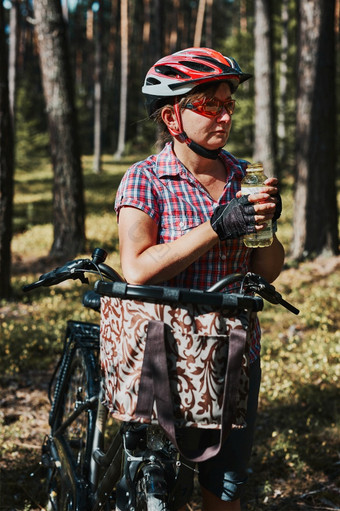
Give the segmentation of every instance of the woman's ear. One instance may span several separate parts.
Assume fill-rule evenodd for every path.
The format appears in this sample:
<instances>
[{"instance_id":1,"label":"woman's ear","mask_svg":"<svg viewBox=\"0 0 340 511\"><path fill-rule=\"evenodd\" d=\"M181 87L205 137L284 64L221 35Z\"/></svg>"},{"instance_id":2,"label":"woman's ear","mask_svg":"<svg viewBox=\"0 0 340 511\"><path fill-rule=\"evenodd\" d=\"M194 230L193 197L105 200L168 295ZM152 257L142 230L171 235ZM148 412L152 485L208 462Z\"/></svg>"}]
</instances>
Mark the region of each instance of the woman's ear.
<instances>
[{"instance_id":1,"label":"woman's ear","mask_svg":"<svg viewBox=\"0 0 340 511\"><path fill-rule=\"evenodd\" d=\"M164 123L167 127L170 133L174 132L178 132L179 128L178 123L175 113L175 112L172 106L165 106L162 110L161 112L161 116Z\"/></svg>"}]
</instances>

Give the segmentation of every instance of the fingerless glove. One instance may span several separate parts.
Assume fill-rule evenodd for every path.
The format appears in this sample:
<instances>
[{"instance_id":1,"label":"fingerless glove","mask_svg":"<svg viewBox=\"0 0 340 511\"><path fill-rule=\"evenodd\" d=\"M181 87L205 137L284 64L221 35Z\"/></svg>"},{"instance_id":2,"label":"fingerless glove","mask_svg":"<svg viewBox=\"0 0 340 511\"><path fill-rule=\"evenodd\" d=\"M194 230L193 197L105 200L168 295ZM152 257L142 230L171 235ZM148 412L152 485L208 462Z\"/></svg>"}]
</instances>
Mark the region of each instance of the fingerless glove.
<instances>
[{"instance_id":1,"label":"fingerless glove","mask_svg":"<svg viewBox=\"0 0 340 511\"><path fill-rule=\"evenodd\" d=\"M255 232L255 211L253 206L249 201L247 196L243 196L240 198L234 198L226 205L217 206L211 218L211 225L215 232L217 233L220 240L236 239L241 237L246 234L250 234Z\"/></svg>"},{"instance_id":2,"label":"fingerless glove","mask_svg":"<svg viewBox=\"0 0 340 511\"><path fill-rule=\"evenodd\" d=\"M272 221L274 222L279 218L280 218L282 210L282 202L280 194L279 193L272 197L275 197L277 201L275 210L274 215Z\"/></svg>"}]
</instances>

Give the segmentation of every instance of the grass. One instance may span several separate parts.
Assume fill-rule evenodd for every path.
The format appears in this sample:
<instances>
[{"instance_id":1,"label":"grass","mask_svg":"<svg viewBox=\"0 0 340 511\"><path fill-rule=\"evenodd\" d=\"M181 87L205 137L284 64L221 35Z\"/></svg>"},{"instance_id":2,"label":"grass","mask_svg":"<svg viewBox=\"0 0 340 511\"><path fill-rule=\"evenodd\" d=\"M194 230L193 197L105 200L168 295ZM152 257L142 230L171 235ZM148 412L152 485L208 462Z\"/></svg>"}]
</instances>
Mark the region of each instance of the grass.
<instances>
[{"instance_id":1,"label":"grass","mask_svg":"<svg viewBox=\"0 0 340 511\"><path fill-rule=\"evenodd\" d=\"M340 509L339 469L340 465L339 390L340 321L337 292L340 288L339 258L306 262L297 267L287 267L275 284L286 299L302 310L296 317L280 307L267 304L261 315L263 338L262 362L263 374L258 421L245 510L254 511L316 509ZM15 233L12 246L14 299L0 306L1 335L0 342L0 387L3 392L0 414L0 447L1 453L0 510L30 510L41 508L40 484L44 478L38 463L40 456L39 446L47 429L46 421L48 407L45 397L47 380L62 346L65 317L98 322L98 315L83 308L80 299L84 287L74 282L61 284L52 289L42 288L24 296L21 287L55 266L46 258L52 243L51 210L52 173L49 164L43 164L32 172L17 171L15 190ZM114 163L110 157L105 157L101 176L92 174L92 158L84 158L87 216L86 220L87 254L96 246L101 246L109 252L108 263L119 270L117 228L113 208L115 191L123 173L130 162ZM291 239L293 207L292 180L285 179L283 189L284 212L279 225L279 235L287 250Z\"/></svg>"}]
</instances>

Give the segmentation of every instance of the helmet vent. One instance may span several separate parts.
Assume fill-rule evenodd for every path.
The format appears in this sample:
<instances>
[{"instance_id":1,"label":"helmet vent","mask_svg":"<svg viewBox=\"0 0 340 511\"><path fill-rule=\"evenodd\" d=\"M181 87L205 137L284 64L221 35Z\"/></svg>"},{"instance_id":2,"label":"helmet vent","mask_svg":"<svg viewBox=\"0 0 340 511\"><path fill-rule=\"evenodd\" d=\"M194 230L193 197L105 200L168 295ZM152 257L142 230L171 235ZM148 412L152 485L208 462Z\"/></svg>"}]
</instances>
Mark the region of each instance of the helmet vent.
<instances>
[{"instance_id":1,"label":"helmet vent","mask_svg":"<svg viewBox=\"0 0 340 511\"><path fill-rule=\"evenodd\" d=\"M230 71L235 71L232 66L227 66L227 65L222 63L211 57L207 56L202 56L201 59L207 61L207 62L211 62L214 66L218 66L224 73L230 73Z\"/></svg>"},{"instance_id":2,"label":"helmet vent","mask_svg":"<svg viewBox=\"0 0 340 511\"><path fill-rule=\"evenodd\" d=\"M186 67L199 72L205 72L210 73L214 70L211 67L204 64L198 62L188 61L183 61L179 63Z\"/></svg>"},{"instance_id":3,"label":"helmet vent","mask_svg":"<svg viewBox=\"0 0 340 511\"><path fill-rule=\"evenodd\" d=\"M157 79L153 77L147 77L145 83L145 85L159 85L161 83L160 80Z\"/></svg>"},{"instance_id":4,"label":"helmet vent","mask_svg":"<svg viewBox=\"0 0 340 511\"><path fill-rule=\"evenodd\" d=\"M171 77L178 78L176 77L187 78L191 78L188 75L178 70L166 65L158 65L160 66L155 66L155 71L161 74Z\"/></svg>"}]
</instances>

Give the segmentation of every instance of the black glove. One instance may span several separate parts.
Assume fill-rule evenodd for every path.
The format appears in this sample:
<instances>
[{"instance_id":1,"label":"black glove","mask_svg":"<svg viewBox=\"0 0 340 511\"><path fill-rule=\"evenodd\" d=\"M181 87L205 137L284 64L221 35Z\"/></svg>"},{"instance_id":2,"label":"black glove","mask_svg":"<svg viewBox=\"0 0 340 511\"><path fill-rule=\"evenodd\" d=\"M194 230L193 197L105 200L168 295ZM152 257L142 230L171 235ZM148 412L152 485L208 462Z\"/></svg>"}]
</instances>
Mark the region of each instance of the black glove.
<instances>
[{"instance_id":1,"label":"black glove","mask_svg":"<svg viewBox=\"0 0 340 511\"><path fill-rule=\"evenodd\" d=\"M253 233L256 231L255 226L255 213L254 206L249 201L247 196L243 196L240 198L234 198L226 205L217 206L211 218L211 225L215 232L217 233L220 240L235 239L242 237L244 235Z\"/></svg>"},{"instance_id":2,"label":"black glove","mask_svg":"<svg viewBox=\"0 0 340 511\"><path fill-rule=\"evenodd\" d=\"M282 210L282 202L280 194L279 193L272 197L276 198L277 201L275 210L274 215L272 220L273 222L280 218Z\"/></svg>"}]
</instances>

